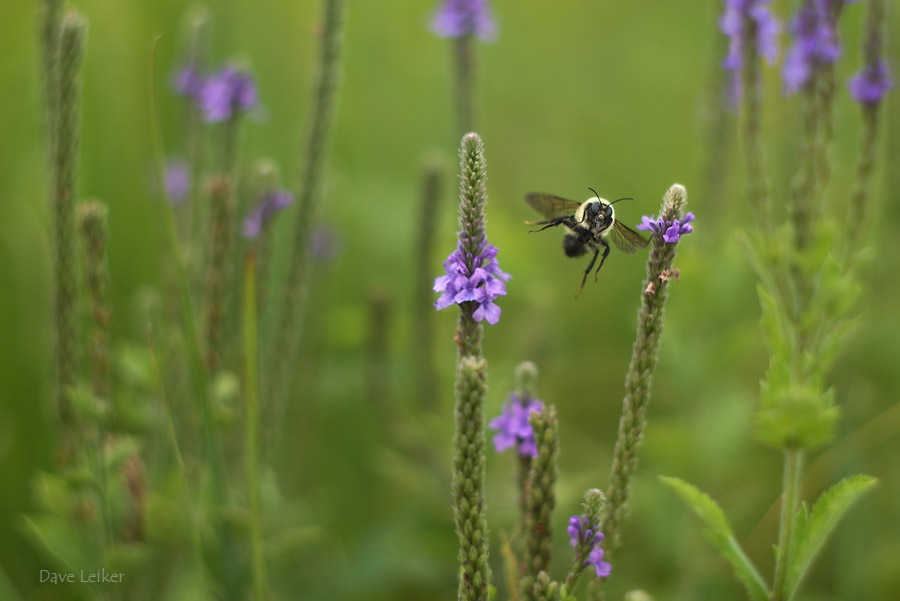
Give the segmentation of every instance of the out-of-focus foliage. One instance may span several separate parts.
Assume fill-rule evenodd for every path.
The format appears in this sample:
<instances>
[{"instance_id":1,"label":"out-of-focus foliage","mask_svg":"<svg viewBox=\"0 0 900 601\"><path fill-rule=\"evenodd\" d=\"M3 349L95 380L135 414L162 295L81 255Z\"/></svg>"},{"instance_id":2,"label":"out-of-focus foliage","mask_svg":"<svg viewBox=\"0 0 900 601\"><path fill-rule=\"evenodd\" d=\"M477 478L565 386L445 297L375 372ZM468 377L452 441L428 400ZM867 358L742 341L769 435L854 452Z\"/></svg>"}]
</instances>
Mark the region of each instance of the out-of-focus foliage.
<instances>
[{"instance_id":1,"label":"out-of-focus foliage","mask_svg":"<svg viewBox=\"0 0 900 601\"><path fill-rule=\"evenodd\" d=\"M696 229L679 247L680 280L671 287L643 452L632 488L630 514L607 594L612 600L635 588L661 599L738 598L744 594L701 535L694 517L655 477L677 475L708 493L728 516L735 538L756 566L769 566L775 533L781 457L753 437L753 419L767 362L754 274L736 235L751 221L744 197L735 119L720 106L725 39L715 28L719 2L639 2L493 3L499 26L497 42L478 45L477 121L489 164L488 232L511 279L501 300L503 319L485 333L484 354L489 363L488 412L495 415L512 388L513 366L528 358L541 368L540 396L558 410L560 447L553 573L564 573L572 561L563 530L586 488L606 486L645 260L613 251L595 284L573 299L584 263L563 257L558 232L527 233L524 193L541 190L583 201L591 185L607 198L635 197L616 206L616 216L635 225L675 180L688 188ZM454 166L456 147L450 45L426 29L432 6L410 0L350 3L341 96L322 218L338 238L339 254L318 266L296 378L301 384L287 411L272 468L261 476L269 580L275 598L371 600L453 598L456 587L456 542L449 503L455 313L434 313L439 399L414 398L416 356L425 341L412 339L412 281L422 157L436 149ZM180 103L166 84L178 55L181 2L76 2L91 24L85 68L80 192L109 204L116 427L136 436L120 440L119 466L143 448L157 453L145 459L154 492L144 501L147 549L131 549L105 561L143 582L168 574L149 594L154 599L190 598L197 584L182 482L176 474L145 334L151 321L161 369L168 375L187 372L188 358L173 352L180 332L171 294L172 269L153 192L149 110L150 47L157 32L161 115L167 147L183 147ZM42 550L39 538L70 564L91 548L73 525L51 517L67 494L54 475L58 434L51 392L51 230L41 104L36 2L0 3L0 203L0 549L0 598L50 600L89 598L85 588L39 583L40 569L64 569ZM894 458L899 455L900 319L895 258L900 250L900 171L888 167L900 161L900 93L887 96L875 190L876 220L868 238L872 259L860 274L859 326L835 352L835 366L826 377L841 413L833 444L808 458L802 493L811 500L846 475L866 472L880 482L846 514L806 576L797 600L900 597L900 487ZM279 163L285 186L295 187L316 51L317 2L223 2L211 2L213 64L237 57L257 76L265 117L243 124L238 157L245 176L262 155ZM796 167L800 127L797 100L782 98L776 69L765 68L764 118L769 172L777 188L786 190ZM517 507L514 457L489 454L487 492L494 582L503 593L500 531L513 529ZM859 125L859 112L842 85L838 89L829 209L846 220ZM377 395L367 378L373 290L390 306ZM241 386L225 377L212 399L227 441L242 439ZM858 69L862 9L850 3L840 26L845 52L836 66L841 83ZM456 242L455 172L447 170L433 272ZM199 430L190 397L169 399L179 431ZM203 449L199 436L180 441L191 474ZM239 541L247 542L247 515L237 508L230 517ZM240 447L226 447L226 462L243 478ZM889 56L900 65L897 30L888 28ZM274 227L289 233L294 207ZM200 537L211 540L201 515Z\"/></svg>"}]
</instances>

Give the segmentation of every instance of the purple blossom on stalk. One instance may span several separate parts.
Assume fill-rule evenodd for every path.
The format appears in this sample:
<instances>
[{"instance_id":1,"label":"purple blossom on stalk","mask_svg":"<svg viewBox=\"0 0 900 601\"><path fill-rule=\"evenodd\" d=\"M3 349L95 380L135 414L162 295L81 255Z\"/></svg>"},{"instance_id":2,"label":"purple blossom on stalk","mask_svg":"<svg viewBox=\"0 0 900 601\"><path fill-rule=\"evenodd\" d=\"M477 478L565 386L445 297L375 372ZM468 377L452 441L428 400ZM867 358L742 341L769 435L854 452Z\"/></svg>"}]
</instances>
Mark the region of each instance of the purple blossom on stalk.
<instances>
[{"instance_id":1,"label":"purple blossom on stalk","mask_svg":"<svg viewBox=\"0 0 900 601\"><path fill-rule=\"evenodd\" d=\"M325 224L318 224L313 231L310 240L310 250L314 259L322 261L328 261L338 256L341 251L341 243L340 238L336 230L332 227Z\"/></svg>"},{"instance_id":2,"label":"purple blossom on stalk","mask_svg":"<svg viewBox=\"0 0 900 601\"><path fill-rule=\"evenodd\" d=\"M776 60L778 52L777 43L777 35L781 27L767 7L771 0L726 0L724 13L719 21L720 30L728 36L730 41L728 54L722 65L726 70L739 72L742 67L742 52L745 41L744 18L749 19L755 23L757 53L771 64Z\"/></svg>"},{"instance_id":3,"label":"purple blossom on stalk","mask_svg":"<svg viewBox=\"0 0 900 601\"><path fill-rule=\"evenodd\" d=\"M637 225L635 229L652 232L661 235L666 243L674 243L678 241L681 236L691 233L694 229L690 224L694 219L694 214L688 211L681 220L675 219L671 221L665 220L662 217L656 218L652 216L642 216L642 223Z\"/></svg>"},{"instance_id":4,"label":"purple blossom on stalk","mask_svg":"<svg viewBox=\"0 0 900 601\"><path fill-rule=\"evenodd\" d=\"M473 34L485 41L493 40L496 32L496 25L487 4L487 0L444 0L436 12L432 21L431 28L439 37L455 38Z\"/></svg>"},{"instance_id":5,"label":"purple blossom on stalk","mask_svg":"<svg viewBox=\"0 0 900 601\"><path fill-rule=\"evenodd\" d=\"M746 41L745 20L753 22L756 34L755 39L757 55L766 59L771 65L776 59L778 54L777 37L781 27L767 6L771 0L725 0L724 11L719 21L719 28L729 39L729 51L722 64L723 68L733 73L727 95L730 104L737 106L740 95L740 74L743 64L743 48Z\"/></svg>"},{"instance_id":6,"label":"purple blossom on stalk","mask_svg":"<svg viewBox=\"0 0 900 601\"><path fill-rule=\"evenodd\" d=\"M274 190L264 195L256 205L251 210L245 219L242 225L242 234L246 240L254 240L259 237L267 223L279 212L293 203L294 199L293 195L289 192L284 190Z\"/></svg>"},{"instance_id":7,"label":"purple blossom on stalk","mask_svg":"<svg viewBox=\"0 0 900 601\"><path fill-rule=\"evenodd\" d=\"M573 548L577 548L582 545L593 547L603 540L604 536L603 533L590 528L584 528L588 524L588 520L578 515L572 515L569 520L569 525L566 530L570 537L569 543Z\"/></svg>"},{"instance_id":8,"label":"purple blossom on stalk","mask_svg":"<svg viewBox=\"0 0 900 601\"><path fill-rule=\"evenodd\" d=\"M207 122L219 122L227 120L240 113L247 112L259 106L259 99L256 85L249 73L239 70L232 66L228 66L206 78L204 82L198 99L199 105Z\"/></svg>"},{"instance_id":9,"label":"purple blossom on stalk","mask_svg":"<svg viewBox=\"0 0 900 601\"><path fill-rule=\"evenodd\" d=\"M540 413L543 409L542 401L534 399L524 404L516 393L511 393L508 400L504 405L500 415L494 418L489 425L490 429L497 431L493 438L494 447L498 453L516 445L519 455L534 458L538 456L538 451L530 418L531 413Z\"/></svg>"},{"instance_id":10,"label":"purple blossom on stalk","mask_svg":"<svg viewBox=\"0 0 900 601\"><path fill-rule=\"evenodd\" d=\"M465 233L461 232L457 248L443 263L447 274L435 279L434 290L443 294L433 305L439 310L454 304L460 304L466 302L474 302L479 304L472 316L476 323L484 320L493 325L499 321L501 310L494 302L499 296L506 295L505 283L511 276L500 269L496 257L498 249L484 240L480 246L480 252L471 260L474 267L471 275L466 265L465 254L462 238Z\"/></svg>"},{"instance_id":11,"label":"purple blossom on stalk","mask_svg":"<svg viewBox=\"0 0 900 601\"><path fill-rule=\"evenodd\" d=\"M191 176L190 169L186 162L180 159L172 159L167 162L164 175L165 179L165 189L170 200L173 205L178 205L183 201L190 189L191 183Z\"/></svg>"},{"instance_id":12,"label":"purple blossom on stalk","mask_svg":"<svg viewBox=\"0 0 900 601\"><path fill-rule=\"evenodd\" d=\"M597 578L603 578L607 577L611 574L612 566L609 562L603 561L604 549L598 545L594 547L584 565L593 565L596 571Z\"/></svg>"},{"instance_id":13,"label":"purple blossom on stalk","mask_svg":"<svg viewBox=\"0 0 900 601\"><path fill-rule=\"evenodd\" d=\"M188 63L178 68L175 72L173 78L173 84L177 94L199 102L204 87L205 79L203 74L194 64Z\"/></svg>"},{"instance_id":14,"label":"purple blossom on stalk","mask_svg":"<svg viewBox=\"0 0 900 601\"><path fill-rule=\"evenodd\" d=\"M817 64L830 64L836 61L841 51L836 29L836 17L839 7L834 6L836 2L842 4L844 0L809 0L804 3L788 25L788 30L795 40L787 53L782 70L785 93L793 93L811 81Z\"/></svg>"},{"instance_id":15,"label":"purple blossom on stalk","mask_svg":"<svg viewBox=\"0 0 900 601\"><path fill-rule=\"evenodd\" d=\"M867 106L876 106L894 85L887 63L882 59L876 63L865 67L848 81L848 88L853 99L860 104Z\"/></svg>"}]
</instances>

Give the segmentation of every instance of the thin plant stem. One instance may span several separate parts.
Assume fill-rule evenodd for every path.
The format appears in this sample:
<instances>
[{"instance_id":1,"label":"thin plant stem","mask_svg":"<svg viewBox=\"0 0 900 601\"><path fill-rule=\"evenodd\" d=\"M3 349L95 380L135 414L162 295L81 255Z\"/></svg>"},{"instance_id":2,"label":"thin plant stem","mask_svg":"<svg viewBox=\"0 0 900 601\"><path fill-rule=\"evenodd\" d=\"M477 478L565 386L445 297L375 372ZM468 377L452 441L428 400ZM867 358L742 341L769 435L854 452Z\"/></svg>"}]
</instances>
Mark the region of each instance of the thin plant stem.
<instances>
[{"instance_id":1,"label":"thin plant stem","mask_svg":"<svg viewBox=\"0 0 900 601\"><path fill-rule=\"evenodd\" d=\"M782 601L787 593L784 589L787 569L791 554L791 544L793 540L792 527L799 500L799 485L801 474L803 451L796 449L786 449L785 456L782 501L778 542L774 580L772 590L772 601Z\"/></svg>"},{"instance_id":2,"label":"thin plant stem","mask_svg":"<svg viewBox=\"0 0 900 601\"><path fill-rule=\"evenodd\" d=\"M313 264L310 251L310 241L319 210L325 173L325 164L337 102L337 94L341 80L340 73L346 0L322 0L323 11L319 66L313 99L311 119L305 147L305 161L301 169L301 178L298 190L293 240L293 254L289 262L285 291L279 316L275 344L271 346L271 356L265 362L271 370L264 380L266 387L265 398L274 403L278 423L283 423L285 404L291 388L294 363L302 332L302 327L307 305Z\"/></svg>"},{"instance_id":3,"label":"thin plant stem","mask_svg":"<svg viewBox=\"0 0 900 601\"><path fill-rule=\"evenodd\" d=\"M176 267L181 309L182 326L187 340L193 393L201 409L203 437L209 461L213 499L217 509L227 505L226 471L217 427L213 421L208 375L203 357L200 332L190 291L190 286L179 245L176 220L164 186L160 186L164 201L159 203L162 216L164 232L171 257ZM156 102L157 95L155 74L157 37L153 43L150 70L150 116L153 151L157 181L164 182L165 166L165 155ZM223 553L226 558L227 584L232 585L237 572L232 568L237 559L233 556L231 527L223 522L220 526L222 538ZM229 586L229 599L237 595L237 586Z\"/></svg>"},{"instance_id":4,"label":"thin plant stem","mask_svg":"<svg viewBox=\"0 0 900 601\"><path fill-rule=\"evenodd\" d=\"M761 105L759 85L760 74L759 63L757 59L757 23L752 19L744 19L742 86L742 125L745 169L748 184L747 191L749 203L754 210L762 231L768 233L771 229L771 206L768 189L765 177L761 139Z\"/></svg>"},{"instance_id":5,"label":"thin plant stem","mask_svg":"<svg viewBox=\"0 0 900 601\"><path fill-rule=\"evenodd\" d=\"M77 197L77 177L81 113L81 70L84 58L88 24L78 13L71 11L62 18L59 26L57 78L56 93L53 97L52 106L55 112L50 121L53 127L51 148L53 152L53 168L52 203L54 216L56 352L56 396L59 413L66 430L70 430L74 417L68 390L75 382L78 370L77 322L76 317L75 236L74 209ZM64 454L69 454L65 448L71 441L72 431L64 433Z\"/></svg>"},{"instance_id":6,"label":"thin plant stem","mask_svg":"<svg viewBox=\"0 0 900 601\"><path fill-rule=\"evenodd\" d=\"M650 256L647 263L647 275L641 289L642 304L638 316L637 333L626 379L622 410L610 473L606 508L600 529L606 536L605 545L608 560L612 553L621 543L621 530L627 514L627 500L631 477L637 466L639 449L646 424L646 412L650 400L653 372L656 365L660 338L662 331L664 310L668 289L668 282L661 275L672 268L678 243L666 243L661 233L652 234ZM660 215L667 222L683 218L688 194L683 186L676 184L669 189L664 197Z\"/></svg>"},{"instance_id":7,"label":"thin plant stem","mask_svg":"<svg viewBox=\"0 0 900 601\"><path fill-rule=\"evenodd\" d=\"M434 243L438 217L437 209L441 191L441 165L436 159L430 159L425 163L420 200L420 213L416 244L416 272L413 301L415 342L414 346L415 372L420 406L433 409L438 406L438 399L434 359L433 304L431 298L431 283L433 276L433 267Z\"/></svg>"},{"instance_id":8,"label":"thin plant stem","mask_svg":"<svg viewBox=\"0 0 900 601\"><path fill-rule=\"evenodd\" d=\"M456 78L456 104L458 124L458 135L461 136L474 130L474 94L475 60L473 49L473 38L471 34L465 34L454 39L454 63Z\"/></svg>"},{"instance_id":9,"label":"thin plant stem","mask_svg":"<svg viewBox=\"0 0 900 601\"><path fill-rule=\"evenodd\" d=\"M261 493L259 437L260 431L260 411L258 395L258 339L255 270L255 258L251 248L247 255L245 262L244 309L244 361L245 391L247 406L247 422L245 443L248 495L251 518L250 526L251 534L252 574L257 601L266 601L269 596L263 540L263 523Z\"/></svg>"},{"instance_id":10,"label":"thin plant stem","mask_svg":"<svg viewBox=\"0 0 900 601\"><path fill-rule=\"evenodd\" d=\"M176 462L178 473L180 477L191 518L191 538L198 568L202 566L202 559L203 553L198 514L191 495L189 481L185 464L178 440L171 408L166 391L165 384L152 341L152 326L148 322L147 333L147 342L155 373L160 389L160 396L165 416L168 436ZM204 571L201 569L201 578Z\"/></svg>"}]
</instances>

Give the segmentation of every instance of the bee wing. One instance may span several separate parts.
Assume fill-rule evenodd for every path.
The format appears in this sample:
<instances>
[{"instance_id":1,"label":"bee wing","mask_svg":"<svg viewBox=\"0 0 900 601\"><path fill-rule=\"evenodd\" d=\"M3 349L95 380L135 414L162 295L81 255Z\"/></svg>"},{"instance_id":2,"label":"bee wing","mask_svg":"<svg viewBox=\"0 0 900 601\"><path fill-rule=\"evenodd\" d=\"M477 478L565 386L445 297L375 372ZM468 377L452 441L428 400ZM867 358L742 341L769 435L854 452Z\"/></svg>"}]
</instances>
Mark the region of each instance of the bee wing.
<instances>
[{"instance_id":1,"label":"bee wing","mask_svg":"<svg viewBox=\"0 0 900 601\"><path fill-rule=\"evenodd\" d=\"M575 201L568 200L557 196L541 193L530 193L525 196L525 201L534 209L541 214L547 219L553 219L574 214L581 204Z\"/></svg>"},{"instance_id":2,"label":"bee wing","mask_svg":"<svg viewBox=\"0 0 900 601\"><path fill-rule=\"evenodd\" d=\"M633 230L623 224L620 220L616 219L613 226L612 237L614 243L620 250L628 254L633 254L639 249L645 248L649 245L649 241Z\"/></svg>"}]
</instances>

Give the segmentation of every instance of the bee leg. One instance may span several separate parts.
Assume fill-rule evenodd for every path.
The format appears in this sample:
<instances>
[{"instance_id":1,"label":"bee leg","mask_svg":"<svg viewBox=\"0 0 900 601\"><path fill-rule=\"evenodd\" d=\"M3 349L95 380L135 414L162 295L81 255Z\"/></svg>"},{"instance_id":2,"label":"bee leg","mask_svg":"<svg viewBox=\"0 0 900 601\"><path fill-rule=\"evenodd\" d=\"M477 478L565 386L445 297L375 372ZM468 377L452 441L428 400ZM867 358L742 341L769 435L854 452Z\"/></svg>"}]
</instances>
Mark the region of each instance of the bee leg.
<instances>
[{"instance_id":1,"label":"bee leg","mask_svg":"<svg viewBox=\"0 0 900 601\"><path fill-rule=\"evenodd\" d=\"M593 255L591 260L588 265L583 275L578 293L576 293L575 298L579 297L583 289L587 277L594 265L599 254L599 248L596 248ZM607 251L608 253L608 246Z\"/></svg>"},{"instance_id":2,"label":"bee leg","mask_svg":"<svg viewBox=\"0 0 900 601\"><path fill-rule=\"evenodd\" d=\"M552 227L555 227L563 223L567 220L567 217L561 217L551 220L547 221L533 222L528 222L529 224L534 225L538 225L547 224L539 229L535 230L530 230L529 233L533 233L540 232Z\"/></svg>"},{"instance_id":3,"label":"bee leg","mask_svg":"<svg viewBox=\"0 0 900 601\"><path fill-rule=\"evenodd\" d=\"M604 240L600 238L600 241L604 246L603 256L602 257L600 263L595 272L595 281L596 283L599 271L602 267L602 266L610 251L610 247L608 243ZM599 249L596 251L599 252ZM596 253L595 256L596 259Z\"/></svg>"}]
</instances>

